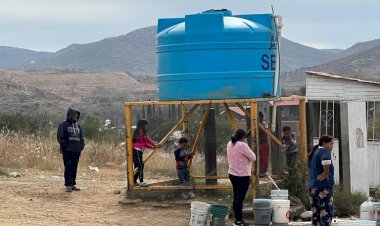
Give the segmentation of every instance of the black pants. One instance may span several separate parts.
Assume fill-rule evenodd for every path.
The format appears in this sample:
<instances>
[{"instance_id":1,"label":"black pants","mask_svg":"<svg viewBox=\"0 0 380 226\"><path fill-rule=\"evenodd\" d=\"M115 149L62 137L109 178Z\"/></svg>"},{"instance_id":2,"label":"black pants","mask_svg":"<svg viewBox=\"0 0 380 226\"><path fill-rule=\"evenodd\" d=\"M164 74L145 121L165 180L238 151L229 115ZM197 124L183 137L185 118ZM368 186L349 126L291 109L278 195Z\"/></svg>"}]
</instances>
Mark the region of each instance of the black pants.
<instances>
[{"instance_id":1,"label":"black pants","mask_svg":"<svg viewBox=\"0 0 380 226\"><path fill-rule=\"evenodd\" d=\"M76 185L76 181L77 169L80 156L80 152L76 152L66 151L64 152L63 153L63 158L65 170L64 169L65 186L72 186Z\"/></svg>"},{"instance_id":2,"label":"black pants","mask_svg":"<svg viewBox=\"0 0 380 226\"><path fill-rule=\"evenodd\" d=\"M233 207L236 222L237 221L242 221L242 214L243 204L248 188L249 188L250 176L244 176L242 177L236 176L229 174L229 178L231 182L232 183L234 196Z\"/></svg>"},{"instance_id":3,"label":"black pants","mask_svg":"<svg viewBox=\"0 0 380 226\"><path fill-rule=\"evenodd\" d=\"M138 173L134 175L134 183L136 184L138 177L140 182L143 182L143 171L144 167L143 158L143 152L139 150L135 149L133 149L133 160L135 168L137 167L138 171Z\"/></svg>"}]
</instances>

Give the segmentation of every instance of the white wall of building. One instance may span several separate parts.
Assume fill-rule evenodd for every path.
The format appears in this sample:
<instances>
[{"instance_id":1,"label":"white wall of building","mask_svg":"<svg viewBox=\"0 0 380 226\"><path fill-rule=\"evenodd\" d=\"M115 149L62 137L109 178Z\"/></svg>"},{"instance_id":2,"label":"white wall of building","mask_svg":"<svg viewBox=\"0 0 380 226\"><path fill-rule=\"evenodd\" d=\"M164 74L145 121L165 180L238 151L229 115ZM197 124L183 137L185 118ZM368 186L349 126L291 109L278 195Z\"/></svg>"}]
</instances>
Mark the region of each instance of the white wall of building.
<instances>
[{"instance_id":1,"label":"white wall of building","mask_svg":"<svg viewBox=\"0 0 380 226\"><path fill-rule=\"evenodd\" d=\"M369 197L369 154L367 144L367 133L366 110L366 101L350 101L341 103L341 121L342 143L343 173L343 183L346 188L350 188L352 192L360 192Z\"/></svg>"}]
</instances>

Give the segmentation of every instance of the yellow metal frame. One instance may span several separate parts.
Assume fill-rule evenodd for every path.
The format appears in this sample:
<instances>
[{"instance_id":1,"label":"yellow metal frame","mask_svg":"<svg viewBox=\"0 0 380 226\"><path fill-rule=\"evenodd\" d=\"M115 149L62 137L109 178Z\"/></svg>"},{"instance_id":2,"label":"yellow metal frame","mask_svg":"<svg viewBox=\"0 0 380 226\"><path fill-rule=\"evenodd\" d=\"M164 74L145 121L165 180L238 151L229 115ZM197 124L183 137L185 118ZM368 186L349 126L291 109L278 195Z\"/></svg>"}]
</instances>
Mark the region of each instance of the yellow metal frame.
<instances>
[{"instance_id":1,"label":"yellow metal frame","mask_svg":"<svg viewBox=\"0 0 380 226\"><path fill-rule=\"evenodd\" d=\"M156 101L134 102L127 102L124 104L126 129L125 127L126 149L128 188L129 191L136 190L170 190L193 189L231 189L231 184L226 185L222 184L216 185L193 185L189 186L167 185L178 180L174 179L152 183L147 187L142 187L134 186L134 175L136 171L133 167L133 155L132 132L132 106L162 105L182 105L182 117L178 122L158 144L162 145L167 141L174 131L181 126L186 136L188 136L188 120L191 114L201 105L206 106L202 121L198 129L197 134L191 149L191 153L196 153L200 138L212 104L225 104L227 116L233 130L237 129L237 124L230 109L228 104L234 104L238 107L250 118L251 126L251 149L256 151L257 160L261 159L259 148L255 149L259 145L258 134L259 129L268 135L277 145L282 146L281 141L260 123L257 119L257 103L271 101L285 100L288 98L261 98L257 99L235 99L213 100L172 101ZM306 120L305 99L301 97L299 106L300 120L300 150L302 158L306 159L307 154L306 145ZM257 191L259 183L259 179L258 174L259 170L259 160L252 163L252 194L254 198L257 196ZM228 175L223 176L192 176L192 180L217 179L228 179ZM157 150L153 150L143 161L145 163L150 160ZM247 111L240 103L249 103L251 111ZM190 171L192 162L190 159L189 166ZM189 111L187 107L193 105Z\"/></svg>"}]
</instances>

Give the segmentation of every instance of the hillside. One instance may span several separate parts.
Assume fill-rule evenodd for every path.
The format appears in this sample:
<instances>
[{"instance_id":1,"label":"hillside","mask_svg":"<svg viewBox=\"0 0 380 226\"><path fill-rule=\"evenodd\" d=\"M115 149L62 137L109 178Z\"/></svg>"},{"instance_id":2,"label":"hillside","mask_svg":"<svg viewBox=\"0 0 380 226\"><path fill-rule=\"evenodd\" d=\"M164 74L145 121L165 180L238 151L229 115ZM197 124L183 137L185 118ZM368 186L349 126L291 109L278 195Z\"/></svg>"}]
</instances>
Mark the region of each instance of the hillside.
<instances>
[{"instance_id":1,"label":"hillside","mask_svg":"<svg viewBox=\"0 0 380 226\"><path fill-rule=\"evenodd\" d=\"M27 62L34 59L39 59L48 57L54 55L51 53L34 51L26 49L17 48L5 46L0 46L0 68L12 68L21 67Z\"/></svg>"},{"instance_id":2,"label":"hillside","mask_svg":"<svg viewBox=\"0 0 380 226\"><path fill-rule=\"evenodd\" d=\"M156 90L155 86L140 83L125 73L92 73L72 71L49 70L33 71L10 70L0 69L0 95L1 112L12 112L16 111L27 112L40 111L48 109L54 111L61 111L70 106L76 106L87 111L96 112L104 116L111 116L118 113L122 114L123 110L122 105L126 101L148 100L146 98L155 99L156 95Z\"/></svg>"}]
</instances>

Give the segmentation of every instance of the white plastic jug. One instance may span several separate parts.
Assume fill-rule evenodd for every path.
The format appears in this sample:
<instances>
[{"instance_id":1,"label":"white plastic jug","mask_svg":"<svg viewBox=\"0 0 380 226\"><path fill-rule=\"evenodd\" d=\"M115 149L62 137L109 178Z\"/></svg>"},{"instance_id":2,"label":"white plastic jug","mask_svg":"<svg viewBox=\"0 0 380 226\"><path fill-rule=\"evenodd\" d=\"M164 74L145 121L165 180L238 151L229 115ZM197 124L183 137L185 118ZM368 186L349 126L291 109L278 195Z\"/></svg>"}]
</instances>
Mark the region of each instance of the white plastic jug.
<instances>
[{"instance_id":1,"label":"white plastic jug","mask_svg":"<svg viewBox=\"0 0 380 226\"><path fill-rule=\"evenodd\" d=\"M372 203L373 198L371 197L369 197L367 201L363 202L360 207L360 220L373 220L373 201Z\"/></svg>"}]
</instances>

